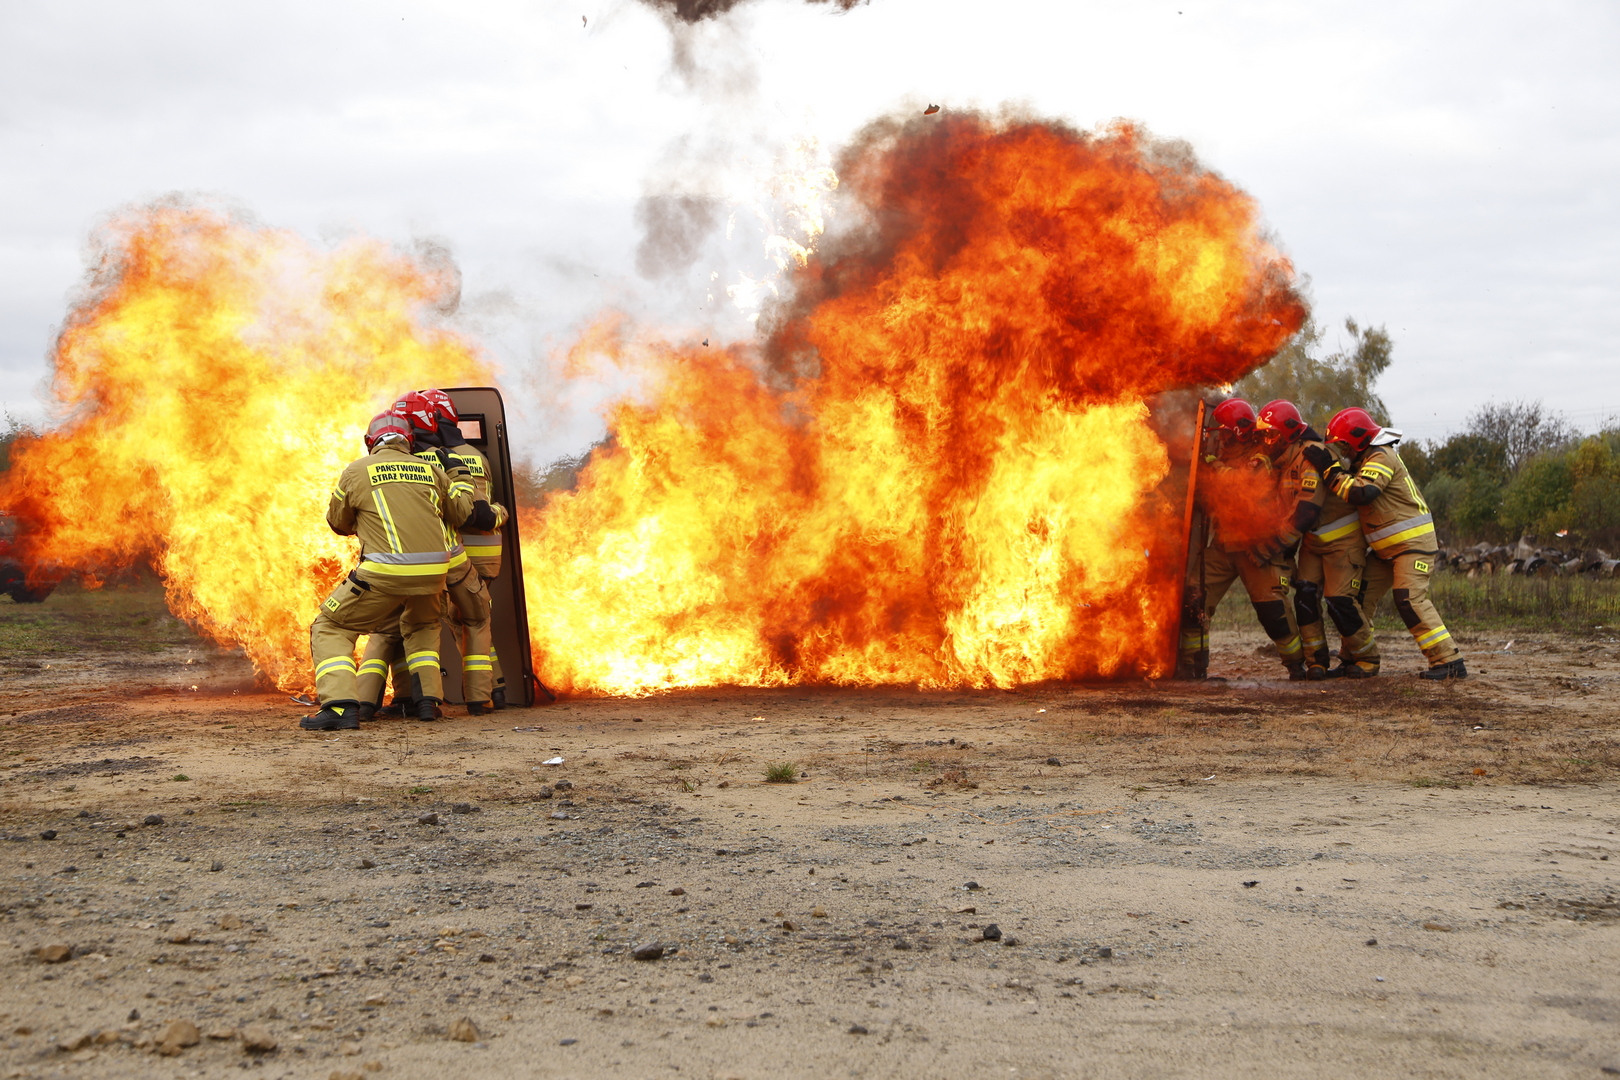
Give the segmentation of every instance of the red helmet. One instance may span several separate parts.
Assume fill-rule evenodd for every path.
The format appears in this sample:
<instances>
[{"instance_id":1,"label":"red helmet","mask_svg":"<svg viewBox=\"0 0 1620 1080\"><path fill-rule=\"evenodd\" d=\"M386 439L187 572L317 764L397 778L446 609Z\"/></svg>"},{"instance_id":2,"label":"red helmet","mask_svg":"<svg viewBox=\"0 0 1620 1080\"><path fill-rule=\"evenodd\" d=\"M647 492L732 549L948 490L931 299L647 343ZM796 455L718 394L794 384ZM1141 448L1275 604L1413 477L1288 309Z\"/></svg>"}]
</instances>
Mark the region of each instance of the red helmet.
<instances>
[{"instance_id":1,"label":"red helmet","mask_svg":"<svg viewBox=\"0 0 1620 1080\"><path fill-rule=\"evenodd\" d=\"M1285 442L1291 441L1303 433L1307 427L1297 407L1289 401L1279 399L1268 403L1261 408L1255 422L1256 429L1269 441L1276 439Z\"/></svg>"},{"instance_id":2,"label":"red helmet","mask_svg":"<svg viewBox=\"0 0 1620 1080\"><path fill-rule=\"evenodd\" d=\"M364 438L367 452L373 451L380 442L390 438L396 438L409 443L411 436L409 424L404 418L391 411L379 414L371 420Z\"/></svg>"},{"instance_id":3,"label":"red helmet","mask_svg":"<svg viewBox=\"0 0 1620 1080\"><path fill-rule=\"evenodd\" d=\"M1382 430L1365 410L1358 408L1347 408L1334 415L1329 422L1327 430L1327 441L1344 443L1356 454L1366 451L1371 442Z\"/></svg>"},{"instance_id":4,"label":"red helmet","mask_svg":"<svg viewBox=\"0 0 1620 1080\"><path fill-rule=\"evenodd\" d=\"M1256 424L1256 415L1254 409L1247 401L1237 398L1231 398L1218 405L1212 413L1218 428L1233 433L1239 440L1247 440L1253 432Z\"/></svg>"},{"instance_id":5,"label":"red helmet","mask_svg":"<svg viewBox=\"0 0 1620 1080\"><path fill-rule=\"evenodd\" d=\"M416 392L434 409L437 418L447 421L452 424L459 424L459 418L452 401L448 394L440 389L430 388L421 390Z\"/></svg>"},{"instance_id":6,"label":"red helmet","mask_svg":"<svg viewBox=\"0 0 1620 1080\"><path fill-rule=\"evenodd\" d=\"M412 391L396 401L390 410L392 414L406 419L414 431L429 432L437 432L437 410L422 392Z\"/></svg>"}]
</instances>

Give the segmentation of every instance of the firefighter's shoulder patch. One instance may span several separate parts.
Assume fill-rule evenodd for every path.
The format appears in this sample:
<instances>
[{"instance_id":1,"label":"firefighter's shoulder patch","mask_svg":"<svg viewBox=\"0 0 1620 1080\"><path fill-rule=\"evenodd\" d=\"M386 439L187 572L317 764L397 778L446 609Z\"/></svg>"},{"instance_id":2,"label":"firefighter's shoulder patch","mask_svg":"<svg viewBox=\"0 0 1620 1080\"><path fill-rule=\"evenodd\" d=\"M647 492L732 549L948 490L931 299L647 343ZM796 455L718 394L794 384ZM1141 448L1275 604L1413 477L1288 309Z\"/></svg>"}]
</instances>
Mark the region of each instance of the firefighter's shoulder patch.
<instances>
[{"instance_id":1,"label":"firefighter's shoulder patch","mask_svg":"<svg viewBox=\"0 0 1620 1080\"><path fill-rule=\"evenodd\" d=\"M1302 489L1308 491L1315 491L1319 485L1319 478L1314 474L1304 476L1301 482Z\"/></svg>"},{"instance_id":2,"label":"firefighter's shoulder patch","mask_svg":"<svg viewBox=\"0 0 1620 1080\"><path fill-rule=\"evenodd\" d=\"M417 483L436 486L431 466L424 462L414 461L383 461L366 464L366 468L371 486L394 482Z\"/></svg>"},{"instance_id":3,"label":"firefighter's shoulder patch","mask_svg":"<svg viewBox=\"0 0 1620 1080\"><path fill-rule=\"evenodd\" d=\"M1423 559L1414 560L1414 569L1421 573L1428 573L1431 569L1431 564Z\"/></svg>"}]
</instances>

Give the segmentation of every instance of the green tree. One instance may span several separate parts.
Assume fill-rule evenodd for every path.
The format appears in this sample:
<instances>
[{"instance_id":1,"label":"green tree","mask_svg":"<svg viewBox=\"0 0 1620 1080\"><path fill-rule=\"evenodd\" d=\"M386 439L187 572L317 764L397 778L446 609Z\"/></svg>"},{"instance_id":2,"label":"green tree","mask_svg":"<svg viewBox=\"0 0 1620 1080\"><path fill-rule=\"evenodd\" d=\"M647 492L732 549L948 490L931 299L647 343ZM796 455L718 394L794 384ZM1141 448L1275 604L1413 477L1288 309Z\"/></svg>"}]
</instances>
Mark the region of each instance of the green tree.
<instances>
[{"instance_id":1,"label":"green tree","mask_svg":"<svg viewBox=\"0 0 1620 1080\"><path fill-rule=\"evenodd\" d=\"M1313 319L1308 321L1287 345L1268 362L1237 382L1233 392L1257 406L1278 398L1292 401L1319 430L1335 412L1348 407L1364 407L1381 425L1390 423L1387 409L1372 387L1392 361L1393 341L1384 327L1361 326L1354 318L1347 318L1344 327L1350 339L1346 348L1321 356L1321 334Z\"/></svg>"},{"instance_id":2,"label":"green tree","mask_svg":"<svg viewBox=\"0 0 1620 1080\"><path fill-rule=\"evenodd\" d=\"M1569 506L1575 483L1568 454L1555 450L1534 456L1513 477L1504 491L1499 521L1512 534L1530 533L1548 535L1570 527Z\"/></svg>"}]
</instances>

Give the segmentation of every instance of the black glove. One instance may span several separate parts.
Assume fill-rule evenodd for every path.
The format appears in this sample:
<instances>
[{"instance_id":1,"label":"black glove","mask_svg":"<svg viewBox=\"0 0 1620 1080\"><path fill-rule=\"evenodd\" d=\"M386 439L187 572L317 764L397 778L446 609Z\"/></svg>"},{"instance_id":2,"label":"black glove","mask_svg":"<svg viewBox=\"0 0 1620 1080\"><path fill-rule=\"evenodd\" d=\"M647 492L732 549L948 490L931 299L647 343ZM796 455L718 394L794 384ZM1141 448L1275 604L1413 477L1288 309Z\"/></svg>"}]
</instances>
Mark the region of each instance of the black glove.
<instances>
[{"instance_id":1,"label":"black glove","mask_svg":"<svg viewBox=\"0 0 1620 1080\"><path fill-rule=\"evenodd\" d=\"M1247 553L1252 563L1257 567L1263 568L1269 565L1274 558L1284 550L1284 545L1274 538L1258 544Z\"/></svg>"},{"instance_id":2,"label":"black glove","mask_svg":"<svg viewBox=\"0 0 1620 1080\"><path fill-rule=\"evenodd\" d=\"M452 447L467 444L468 441L462 433L458 425L444 419L440 419L437 424L437 431L443 446Z\"/></svg>"},{"instance_id":3,"label":"black glove","mask_svg":"<svg viewBox=\"0 0 1620 1080\"><path fill-rule=\"evenodd\" d=\"M1303 450L1303 457L1314 467L1320 471L1325 471L1335 464L1335 460L1331 452L1321 445L1310 445Z\"/></svg>"},{"instance_id":4,"label":"black glove","mask_svg":"<svg viewBox=\"0 0 1620 1080\"><path fill-rule=\"evenodd\" d=\"M497 526L497 515L486 500L477 500L474 504L474 509L466 524L469 527L487 533Z\"/></svg>"},{"instance_id":5,"label":"black glove","mask_svg":"<svg viewBox=\"0 0 1620 1080\"><path fill-rule=\"evenodd\" d=\"M440 466L449 475L455 470L461 470L464 474L467 470L463 464L448 454L443 448L433 448L434 455Z\"/></svg>"}]
</instances>

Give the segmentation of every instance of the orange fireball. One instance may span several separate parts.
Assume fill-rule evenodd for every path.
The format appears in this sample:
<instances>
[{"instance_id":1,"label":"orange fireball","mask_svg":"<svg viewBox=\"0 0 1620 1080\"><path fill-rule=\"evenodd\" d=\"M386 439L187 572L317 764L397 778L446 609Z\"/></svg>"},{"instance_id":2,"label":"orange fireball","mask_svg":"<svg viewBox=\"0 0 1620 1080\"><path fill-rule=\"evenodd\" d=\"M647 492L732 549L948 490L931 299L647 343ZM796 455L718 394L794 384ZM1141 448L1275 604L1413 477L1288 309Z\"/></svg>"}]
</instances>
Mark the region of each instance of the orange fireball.
<instances>
[{"instance_id":1,"label":"orange fireball","mask_svg":"<svg viewBox=\"0 0 1620 1080\"><path fill-rule=\"evenodd\" d=\"M649 400L620 403L611 414L612 440L583 469L578 487L525 518L524 561L538 671L549 685L578 692L638 693L692 685L822 683L1005 687L1042 679L1162 674L1179 590L1178 514L1158 496L1169 455L1148 421L1147 398L1172 388L1233 381L1274 353L1304 321L1290 266L1261 234L1253 201L1173 144L1155 142L1126 124L1090 136L1050 123L959 115L872 125L839 162L846 222L791 280L794 297L766 316L758 346L687 351L604 324L575 348L572 363L638 366L652 380Z\"/></svg>"},{"instance_id":2,"label":"orange fireball","mask_svg":"<svg viewBox=\"0 0 1620 1080\"><path fill-rule=\"evenodd\" d=\"M406 387L489 382L488 370L468 343L431 325L431 310L454 298L454 272L362 240L319 252L291 233L260 227L211 209L167 202L121 215L106 226L86 294L70 314L54 350L53 394L69 416L59 429L15 445L0 504L30 521L31 557L69 569L102 574L151 556L163 579L171 609L220 643L241 646L259 671L284 689L310 685L308 627L324 594L354 562L354 540L331 535L322 519L330 488L341 467L361 453L365 422Z\"/></svg>"}]
</instances>

